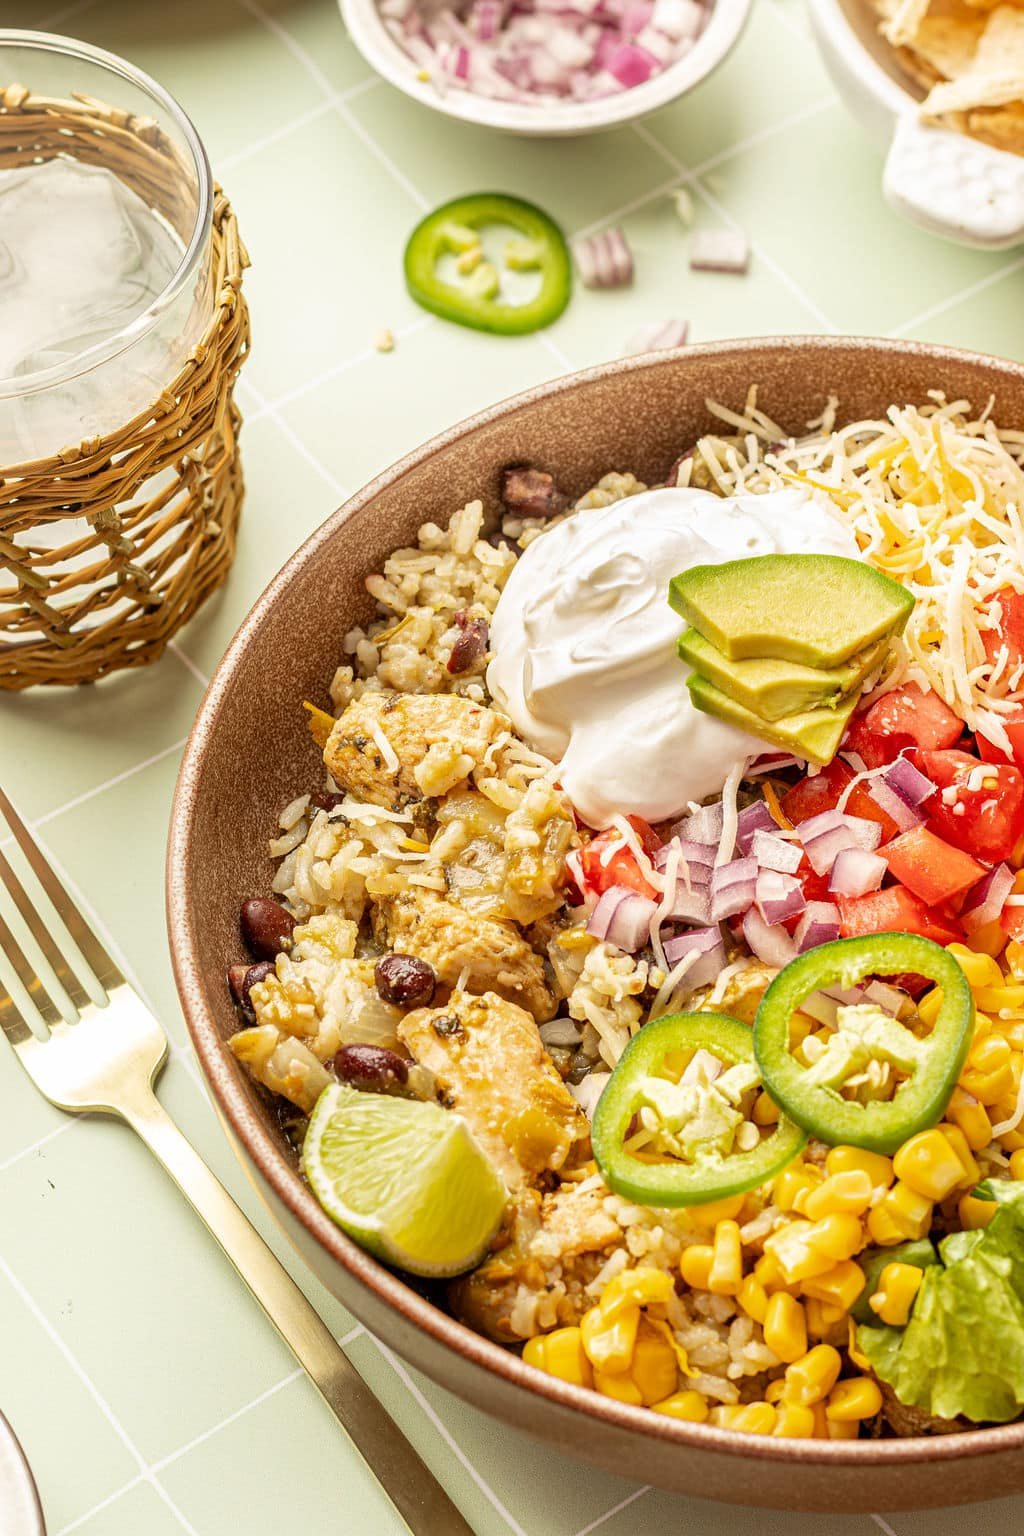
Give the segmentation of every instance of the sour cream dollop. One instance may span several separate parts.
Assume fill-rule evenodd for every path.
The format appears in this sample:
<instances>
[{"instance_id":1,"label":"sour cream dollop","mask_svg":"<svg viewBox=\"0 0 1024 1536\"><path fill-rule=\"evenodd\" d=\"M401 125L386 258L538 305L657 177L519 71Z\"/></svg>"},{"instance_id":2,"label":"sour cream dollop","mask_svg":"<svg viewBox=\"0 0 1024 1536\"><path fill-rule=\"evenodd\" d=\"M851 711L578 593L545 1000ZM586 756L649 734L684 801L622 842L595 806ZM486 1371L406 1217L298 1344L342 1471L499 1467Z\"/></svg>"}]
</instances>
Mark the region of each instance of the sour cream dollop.
<instances>
[{"instance_id":1,"label":"sour cream dollop","mask_svg":"<svg viewBox=\"0 0 1024 1536\"><path fill-rule=\"evenodd\" d=\"M718 793L737 760L768 750L766 744L695 708L685 683L689 670L675 651L683 623L667 602L669 578L693 566L773 553L827 553L858 557L858 548L838 509L797 489L724 499L697 489L664 487L574 515L534 540L523 553L506 584L490 626L493 658L486 678L493 697L529 745L560 763L560 780L579 813L591 826L606 827L615 813L633 813L653 822L680 815L690 803Z\"/></svg>"}]
</instances>

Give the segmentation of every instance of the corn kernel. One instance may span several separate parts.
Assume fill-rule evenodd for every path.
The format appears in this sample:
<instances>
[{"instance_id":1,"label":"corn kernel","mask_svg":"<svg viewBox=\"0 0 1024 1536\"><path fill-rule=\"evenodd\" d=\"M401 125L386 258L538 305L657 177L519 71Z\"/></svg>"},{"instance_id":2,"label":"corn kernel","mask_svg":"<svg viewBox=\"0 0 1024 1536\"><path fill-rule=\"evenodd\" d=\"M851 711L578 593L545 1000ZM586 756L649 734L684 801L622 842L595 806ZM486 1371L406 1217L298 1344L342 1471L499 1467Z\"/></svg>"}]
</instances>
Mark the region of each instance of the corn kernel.
<instances>
[{"instance_id":1,"label":"corn kernel","mask_svg":"<svg viewBox=\"0 0 1024 1536\"><path fill-rule=\"evenodd\" d=\"M767 1310L769 1298L764 1286L754 1273L745 1277L737 1293L737 1301L742 1310L756 1322L763 1322Z\"/></svg>"},{"instance_id":2,"label":"corn kernel","mask_svg":"<svg viewBox=\"0 0 1024 1536\"><path fill-rule=\"evenodd\" d=\"M666 1271L649 1266L641 1266L636 1268L622 1271L606 1284L600 1298L599 1308L606 1321L610 1323L626 1308L654 1304L664 1304L674 1292L674 1283L671 1275Z\"/></svg>"},{"instance_id":3,"label":"corn kernel","mask_svg":"<svg viewBox=\"0 0 1024 1536\"><path fill-rule=\"evenodd\" d=\"M694 1225L705 1226L713 1229L720 1220L738 1218L746 1198L742 1193L687 1209L687 1215Z\"/></svg>"},{"instance_id":4,"label":"corn kernel","mask_svg":"<svg viewBox=\"0 0 1024 1536\"><path fill-rule=\"evenodd\" d=\"M990 923L982 925L972 931L969 942L972 950L994 957L999 957L1006 944L1006 934L997 919Z\"/></svg>"},{"instance_id":5,"label":"corn kernel","mask_svg":"<svg viewBox=\"0 0 1024 1536\"><path fill-rule=\"evenodd\" d=\"M822 1183L805 1195L802 1205L802 1211L812 1222L833 1214L846 1212L857 1216L867 1210L873 1197L874 1189L870 1176L865 1170L850 1169L844 1172L829 1175Z\"/></svg>"},{"instance_id":6,"label":"corn kernel","mask_svg":"<svg viewBox=\"0 0 1024 1536\"><path fill-rule=\"evenodd\" d=\"M1009 1170L1012 1179L1016 1181L1024 1181L1024 1150L1019 1150L1012 1153L1009 1159Z\"/></svg>"},{"instance_id":7,"label":"corn kernel","mask_svg":"<svg viewBox=\"0 0 1024 1536\"><path fill-rule=\"evenodd\" d=\"M1018 980L1024 980L1024 944L1012 939L1006 946L1004 958L1010 969L1011 974Z\"/></svg>"},{"instance_id":8,"label":"corn kernel","mask_svg":"<svg viewBox=\"0 0 1024 1536\"><path fill-rule=\"evenodd\" d=\"M580 1327L565 1327L544 1335L536 1336L528 1341L523 1350L523 1361L562 1380L578 1385L590 1387L594 1384L591 1365L583 1349Z\"/></svg>"},{"instance_id":9,"label":"corn kernel","mask_svg":"<svg viewBox=\"0 0 1024 1536\"><path fill-rule=\"evenodd\" d=\"M792 1363L807 1352L807 1334L804 1310L799 1301L781 1290L770 1298L763 1325L765 1343L783 1363Z\"/></svg>"},{"instance_id":10,"label":"corn kernel","mask_svg":"<svg viewBox=\"0 0 1024 1536\"><path fill-rule=\"evenodd\" d=\"M732 1220L722 1220L716 1225L713 1247L713 1259L708 1279L708 1288L714 1295L736 1295L742 1282L742 1246L738 1224Z\"/></svg>"},{"instance_id":11,"label":"corn kernel","mask_svg":"<svg viewBox=\"0 0 1024 1536\"><path fill-rule=\"evenodd\" d=\"M830 1256L811 1247L808 1239L815 1226L807 1220L796 1219L776 1229L764 1240L765 1255L775 1259L784 1282L790 1284L801 1281L810 1276L823 1273L833 1266ZM755 1268L755 1272L767 1286L764 1276Z\"/></svg>"},{"instance_id":12,"label":"corn kernel","mask_svg":"<svg viewBox=\"0 0 1024 1536\"><path fill-rule=\"evenodd\" d=\"M1014 1087L1014 1078L1011 1063L1011 1052L1008 1042L999 1034L989 1034L973 1044L960 1079L960 1086L986 1106L994 1104L1011 1093Z\"/></svg>"},{"instance_id":13,"label":"corn kernel","mask_svg":"<svg viewBox=\"0 0 1024 1536\"><path fill-rule=\"evenodd\" d=\"M923 1271L917 1266L896 1262L884 1266L880 1273L875 1291L869 1299L869 1305L881 1321L891 1326L904 1326L908 1320L913 1302L923 1280Z\"/></svg>"},{"instance_id":14,"label":"corn kernel","mask_svg":"<svg viewBox=\"0 0 1024 1536\"><path fill-rule=\"evenodd\" d=\"M981 1170L973 1155L964 1133L960 1127L952 1124L942 1123L938 1128L945 1137L961 1164L963 1171L962 1185L973 1186L982 1178Z\"/></svg>"},{"instance_id":15,"label":"corn kernel","mask_svg":"<svg viewBox=\"0 0 1024 1536\"><path fill-rule=\"evenodd\" d=\"M972 990L987 987L998 987L1004 984L1003 974L995 960L986 955L974 952L961 943L954 943L947 946L947 952L957 960Z\"/></svg>"},{"instance_id":16,"label":"corn kernel","mask_svg":"<svg viewBox=\"0 0 1024 1536\"><path fill-rule=\"evenodd\" d=\"M701 1393L693 1389L686 1389L674 1393L661 1401L650 1405L653 1411L680 1420L690 1422L704 1422L708 1416L707 1402Z\"/></svg>"},{"instance_id":17,"label":"corn kernel","mask_svg":"<svg viewBox=\"0 0 1024 1536\"><path fill-rule=\"evenodd\" d=\"M882 1404L882 1395L876 1381L869 1377L854 1377L838 1382L829 1395L826 1405L826 1417L831 1422L853 1422L874 1417L880 1411Z\"/></svg>"},{"instance_id":18,"label":"corn kernel","mask_svg":"<svg viewBox=\"0 0 1024 1536\"><path fill-rule=\"evenodd\" d=\"M680 1259L680 1272L685 1283L694 1289L707 1290L709 1278L714 1257L714 1250L710 1245L694 1244L684 1249Z\"/></svg>"},{"instance_id":19,"label":"corn kernel","mask_svg":"<svg viewBox=\"0 0 1024 1536\"><path fill-rule=\"evenodd\" d=\"M803 1302L809 1338L832 1343L845 1342L846 1334L845 1324L847 1313L845 1308L807 1295Z\"/></svg>"},{"instance_id":20,"label":"corn kernel","mask_svg":"<svg viewBox=\"0 0 1024 1536\"><path fill-rule=\"evenodd\" d=\"M769 1295L779 1289L789 1290L794 1295L798 1294L798 1286L787 1284L777 1258L770 1252L765 1252L755 1263L753 1273Z\"/></svg>"},{"instance_id":21,"label":"corn kernel","mask_svg":"<svg viewBox=\"0 0 1024 1536\"><path fill-rule=\"evenodd\" d=\"M1008 983L1001 974L999 982L974 991L976 1007L1001 1020L1007 1013L1018 1012L1024 1007L1024 985Z\"/></svg>"},{"instance_id":22,"label":"corn kernel","mask_svg":"<svg viewBox=\"0 0 1024 1536\"><path fill-rule=\"evenodd\" d=\"M926 1235L931 1224L933 1203L900 1180L868 1214L867 1225L870 1236L879 1246L890 1246L909 1239L917 1239Z\"/></svg>"},{"instance_id":23,"label":"corn kernel","mask_svg":"<svg viewBox=\"0 0 1024 1536\"><path fill-rule=\"evenodd\" d=\"M918 1001L916 1006L919 1018L929 1027L934 1026L943 998L941 988L934 987Z\"/></svg>"},{"instance_id":24,"label":"corn kernel","mask_svg":"<svg viewBox=\"0 0 1024 1536\"><path fill-rule=\"evenodd\" d=\"M802 1163L794 1163L785 1168L776 1178L773 1185L773 1202L779 1209L787 1212L796 1210L801 1197L806 1195L823 1181L823 1177L818 1169Z\"/></svg>"},{"instance_id":25,"label":"corn kernel","mask_svg":"<svg viewBox=\"0 0 1024 1536\"><path fill-rule=\"evenodd\" d=\"M1019 1125L1016 1130L1001 1133L996 1139L1003 1150L1011 1154L1016 1151L1024 1149L1024 1132ZM1012 1118L1016 1111L1016 1097L1012 1102L1002 1105L993 1107L996 1118L996 1123Z\"/></svg>"},{"instance_id":26,"label":"corn kernel","mask_svg":"<svg viewBox=\"0 0 1024 1536\"><path fill-rule=\"evenodd\" d=\"M814 1437L824 1439L829 1437L829 1424L826 1417L824 1400L811 1405L814 1419Z\"/></svg>"},{"instance_id":27,"label":"corn kernel","mask_svg":"<svg viewBox=\"0 0 1024 1536\"><path fill-rule=\"evenodd\" d=\"M992 1139L992 1122L985 1108L974 1097L958 1086L954 1089L947 1111L948 1119L961 1130L971 1151L978 1151L989 1145Z\"/></svg>"},{"instance_id":28,"label":"corn kernel","mask_svg":"<svg viewBox=\"0 0 1024 1536\"><path fill-rule=\"evenodd\" d=\"M592 1308L582 1316L580 1324L583 1347L596 1373L617 1374L628 1370L634 1351L640 1318L639 1307L626 1307L610 1322L598 1307Z\"/></svg>"},{"instance_id":29,"label":"corn kernel","mask_svg":"<svg viewBox=\"0 0 1024 1536\"><path fill-rule=\"evenodd\" d=\"M800 1359L788 1366L785 1378L786 1382L785 1399L810 1406L821 1402L827 1397L838 1380L842 1362L839 1352L832 1345L818 1344L811 1349Z\"/></svg>"},{"instance_id":30,"label":"corn kernel","mask_svg":"<svg viewBox=\"0 0 1024 1536\"><path fill-rule=\"evenodd\" d=\"M765 1401L746 1404L726 1405L711 1409L710 1420L714 1426L746 1433L769 1435L773 1432L776 1419L776 1408Z\"/></svg>"},{"instance_id":31,"label":"corn kernel","mask_svg":"<svg viewBox=\"0 0 1024 1536\"><path fill-rule=\"evenodd\" d=\"M767 1126L777 1123L780 1117L780 1108L766 1092L761 1092L754 1103L751 1115L753 1122L760 1126Z\"/></svg>"},{"instance_id":32,"label":"corn kernel","mask_svg":"<svg viewBox=\"0 0 1024 1536\"><path fill-rule=\"evenodd\" d=\"M914 1135L899 1148L894 1157L894 1167L898 1178L917 1193L934 1202L943 1200L959 1184L963 1182L964 1172L962 1163L950 1144L939 1129L933 1128Z\"/></svg>"},{"instance_id":33,"label":"corn kernel","mask_svg":"<svg viewBox=\"0 0 1024 1536\"><path fill-rule=\"evenodd\" d=\"M826 1157L825 1167L829 1176L855 1171L863 1171L868 1175L873 1188L890 1186L895 1177L891 1159L884 1155L859 1148L840 1144L830 1149Z\"/></svg>"},{"instance_id":34,"label":"corn kernel","mask_svg":"<svg viewBox=\"0 0 1024 1536\"><path fill-rule=\"evenodd\" d=\"M958 1215L961 1227L965 1230L975 1230L986 1227L998 1210L996 1202L979 1199L967 1192L958 1201Z\"/></svg>"},{"instance_id":35,"label":"corn kernel","mask_svg":"<svg viewBox=\"0 0 1024 1536\"><path fill-rule=\"evenodd\" d=\"M827 1438L834 1440L842 1440L859 1438L859 1423L855 1421L841 1421L829 1420L826 1413L826 1420Z\"/></svg>"},{"instance_id":36,"label":"corn kernel","mask_svg":"<svg viewBox=\"0 0 1024 1536\"><path fill-rule=\"evenodd\" d=\"M808 1278L802 1284L804 1295L839 1309L841 1313L853 1306L864 1287L864 1273L853 1259L841 1261L823 1275Z\"/></svg>"},{"instance_id":37,"label":"corn kernel","mask_svg":"<svg viewBox=\"0 0 1024 1536\"><path fill-rule=\"evenodd\" d=\"M644 1404L649 1406L670 1396L678 1387L678 1366L675 1353L670 1344L652 1330L648 1331L642 1328L637 1339L629 1372L629 1376L640 1393Z\"/></svg>"},{"instance_id":38,"label":"corn kernel","mask_svg":"<svg viewBox=\"0 0 1024 1536\"><path fill-rule=\"evenodd\" d=\"M784 1377L779 1377L769 1382L765 1390L765 1400L774 1404L777 1404L782 1399L785 1388L785 1382Z\"/></svg>"},{"instance_id":39,"label":"corn kernel","mask_svg":"<svg viewBox=\"0 0 1024 1536\"><path fill-rule=\"evenodd\" d=\"M607 1373L595 1368L593 1375L593 1384L596 1392L632 1406L640 1406L644 1403L640 1391L628 1375Z\"/></svg>"},{"instance_id":40,"label":"corn kernel","mask_svg":"<svg viewBox=\"0 0 1024 1536\"><path fill-rule=\"evenodd\" d=\"M835 1262L852 1257L864 1244L864 1235L861 1222L850 1213L836 1213L828 1215L814 1223L807 1240L812 1249L825 1255Z\"/></svg>"},{"instance_id":41,"label":"corn kernel","mask_svg":"<svg viewBox=\"0 0 1024 1536\"><path fill-rule=\"evenodd\" d=\"M789 1402L783 1402L777 1408L775 1425L772 1431L773 1437L800 1438L811 1438L815 1431L815 1416L813 1408L800 1404Z\"/></svg>"}]
</instances>

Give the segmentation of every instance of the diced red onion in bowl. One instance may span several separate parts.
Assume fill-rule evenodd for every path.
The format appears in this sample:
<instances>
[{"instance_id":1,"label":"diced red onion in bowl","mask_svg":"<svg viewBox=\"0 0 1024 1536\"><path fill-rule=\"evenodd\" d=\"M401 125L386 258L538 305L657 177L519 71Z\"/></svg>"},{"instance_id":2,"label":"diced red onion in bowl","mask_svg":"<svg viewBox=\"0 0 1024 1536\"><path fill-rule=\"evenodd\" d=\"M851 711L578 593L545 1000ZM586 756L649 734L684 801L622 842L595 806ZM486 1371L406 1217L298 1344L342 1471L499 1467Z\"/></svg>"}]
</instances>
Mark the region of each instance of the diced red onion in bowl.
<instances>
[{"instance_id":1,"label":"diced red onion in bowl","mask_svg":"<svg viewBox=\"0 0 1024 1536\"><path fill-rule=\"evenodd\" d=\"M657 909L656 902L624 886L612 886L602 894L587 923L587 931L595 937L633 954L646 943L649 937L651 921Z\"/></svg>"},{"instance_id":2,"label":"diced red onion in bowl","mask_svg":"<svg viewBox=\"0 0 1024 1536\"><path fill-rule=\"evenodd\" d=\"M695 876L696 870L703 870L709 874L714 863L717 850L713 844L700 843L684 838L676 836L656 850L653 860L655 867L659 870L665 870L672 848L677 850L690 869L692 880Z\"/></svg>"},{"instance_id":3,"label":"diced red onion in bowl","mask_svg":"<svg viewBox=\"0 0 1024 1536\"><path fill-rule=\"evenodd\" d=\"M887 768L881 777L885 785L898 796L901 801L913 811L935 792L937 786L921 772L906 757L900 756Z\"/></svg>"},{"instance_id":4,"label":"diced red onion in bowl","mask_svg":"<svg viewBox=\"0 0 1024 1536\"><path fill-rule=\"evenodd\" d=\"M845 848L837 854L831 869L829 891L847 897L856 897L879 890L888 868L886 860L877 854L861 848Z\"/></svg>"},{"instance_id":5,"label":"diced red onion in bowl","mask_svg":"<svg viewBox=\"0 0 1024 1536\"><path fill-rule=\"evenodd\" d=\"M712 870L711 887L712 917L716 922L744 911L754 901L758 869L756 860L751 857L732 860Z\"/></svg>"},{"instance_id":6,"label":"diced red onion in bowl","mask_svg":"<svg viewBox=\"0 0 1024 1536\"><path fill-rule=\"evenodd\" d=\"M720 931L717 927L704 927L665 941L664 948L666 959L673 969L686 955L696 952L698 957L686 970L685 979L688 985L695 988L713 980L725 964L725 950Z\"/></svg>"},{"instance_id":7,"label":"diced red onion in bowl","mask_svg":"<svg viewBox=\"0 0 1024 1536\"><path fill-rule=\"evenodd\" d=\"M830 902L813 901L808 903L794 934L797 951L801 953L819 945L832 942L840 937L840 915L837 907Z\"/></svg>"},{"instance_id":8,"label":"diced red onion in bowl","mask_svg":"<svg viewBox=\"0 0 1024 1536\"><path fill-rule=\"evenodd\" d=\"M891 817L901 831L909 831L923 822L925 817L919 810L908 805L895 790L890 787L884 778L877 778L868 782L868 792L877 805Z\"/></svg>"},{"instance_id":9,"label":"diced red onion in bowl","mask_svg":"<svg viewBox=\"0 0 1024 1536\"><path fill-rule=\"evenodd\" d=\"M907 993L886 983L873 979L863 989L863 1000L874 1004L897 1017L902 1007L910 1000Z\"/></svg>"},{"instance_id":10,"label":"diced red onion in bowl","mask_svg":"<svg viewBox=\"0 0 1024 1536\"><path fill-rule=\"evenodd\" d=\"M802 913L806 905L802 884L794 875L761 868L758 873L755 884L755 903L765 921L771 925L779 924Z\"/></svg>"},{"instance_id":11,"label":"diced red onion in bowl","mask_svg":"<svg viewBox=\"0 0 1024 1536\"><path fill-rule=\"evenodd\" d=\"M692 882L688 889L683 879L677 879L675 894L670 908L666 915L667 919L702 925L706 925L712 923L712 897L709 885Z\"/></svg>"},{"instance_id":12,"label":"diced red onion in bowl","mask_svg":"<svg viewBox=\"0 0 1024 1536\"><path fill-rule=\"evenodd\" d=\"M722 802L719 800L709 805L700 807L697 811L683 819L672 828L672 834L695 842L708 844L717 847L722 837L724 818Z\"/></svg>"},{"instance_id":13,"label":"diced red onion in bowl","mask_svg":"<svg viewBox=\"0 0 1024 1536\"><path fill-rule=\"evenodd\" d=\"M998 919L1013 888L1014 874L1005 863L1001 863L988 872L967 894L961 914L961 920L966 930L971 932Z\"/></svg>"},{"instance_id":14,"label":"diced red onion in bowl","mask_svg":"<svg viewBox=\"0 0 1024 1536\"><path fill-rule=\"evenodd\" d=\"M872 852L881 840L881 826L876 822L852 816L837 810L828 810L801 822L797 828L798 835L814 872L820 876L828 873L838 854L845 849L859 847Z\"/></svg>"},{"instance_id":15,"label":"diced red onion in bowl","mask_svg":"<svg viewBox=\"0 0 1024 1536\"><path fill-rule=\"evenodd\" d=\"M752 851L752 843L756 832L777 832L777 825L766 803L762 800L756 800L739 812L737 821L736 846L739 853L746 855Z\"/></svg>"},{"instance_id":16,"label":"diced red onion in bowl","mask_svg":"<svg viewBox=\"0 0 1024 1536\"><path fill-rule=\"evenodd\" d=\"M750 851L761 868L792 874L798 870L803 856L803 849L798 843L785 840L776 834L759 829L754 831Z\"/></svg>"},{"instance_id":17,"label":"diced red onion in bowl","mask_svg":"<svg viewBox=\"0 0 1024 1536\"><path fill-rule=\"evenodd\" d=\"M744 915L742 926L743 936L752 953L764 963L781 969L797 955L796 943L783 926L767 924L755 906L751 906Z\"/></svg>"}]
</instances>

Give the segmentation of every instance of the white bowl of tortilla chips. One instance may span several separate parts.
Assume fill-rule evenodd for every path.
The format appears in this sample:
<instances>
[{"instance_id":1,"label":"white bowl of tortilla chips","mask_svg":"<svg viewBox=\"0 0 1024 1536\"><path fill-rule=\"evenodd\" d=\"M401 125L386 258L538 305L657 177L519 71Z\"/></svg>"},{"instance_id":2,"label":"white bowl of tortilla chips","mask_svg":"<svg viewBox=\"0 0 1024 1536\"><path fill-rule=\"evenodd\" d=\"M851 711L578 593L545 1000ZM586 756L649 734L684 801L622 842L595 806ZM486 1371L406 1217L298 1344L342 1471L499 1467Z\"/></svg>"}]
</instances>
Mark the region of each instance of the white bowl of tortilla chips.
<instances>
[{"instance_id":1,"label":"white bowl of tortilla chips","mask_svg":"<svg viewBox=\"0 0 1024 1536\"><path fill-rule=\"evenodd\" d=\"M829 71L849 108L887 149L883 188L890 203L913 221L958 243L998 250L1024 242L1024 0L809 0L811 19Z\"/></svg>"}]
</instances>

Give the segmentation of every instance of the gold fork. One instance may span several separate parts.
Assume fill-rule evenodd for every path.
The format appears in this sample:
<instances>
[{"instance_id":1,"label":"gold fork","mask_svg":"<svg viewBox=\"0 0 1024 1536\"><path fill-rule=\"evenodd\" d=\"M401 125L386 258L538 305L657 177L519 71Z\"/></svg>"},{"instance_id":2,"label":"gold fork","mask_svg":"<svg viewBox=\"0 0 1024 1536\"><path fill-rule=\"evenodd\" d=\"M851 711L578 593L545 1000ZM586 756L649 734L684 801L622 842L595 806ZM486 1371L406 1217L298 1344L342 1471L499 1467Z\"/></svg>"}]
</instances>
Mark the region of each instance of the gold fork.
<instances>
[{"instance_id":1,"label":"gold fork","mask_svg":"<svg viewBox=\"0 0 1024 1536\"><path fill-rule=\"evenodd\" d=\"M144 1141L207 1226L416 1536L472 1536L472 1529L357 1372L317 1313L240 1209L156 1099L153 1085L168 1055L164 1031L92 931L39 850L2 789L0 809L38 881L72 939L80 972L94 978L89 988L56 941L6 857L0 851L0 879L74 1011L72 1023L46 981L37 974L0 913L0 946L49 1037L37 1038L23 1009L0 986L0 1026L38 1090L56 1106L71 1113L102 1112L122 1118Z\"/></svg>"}]
</instances>

